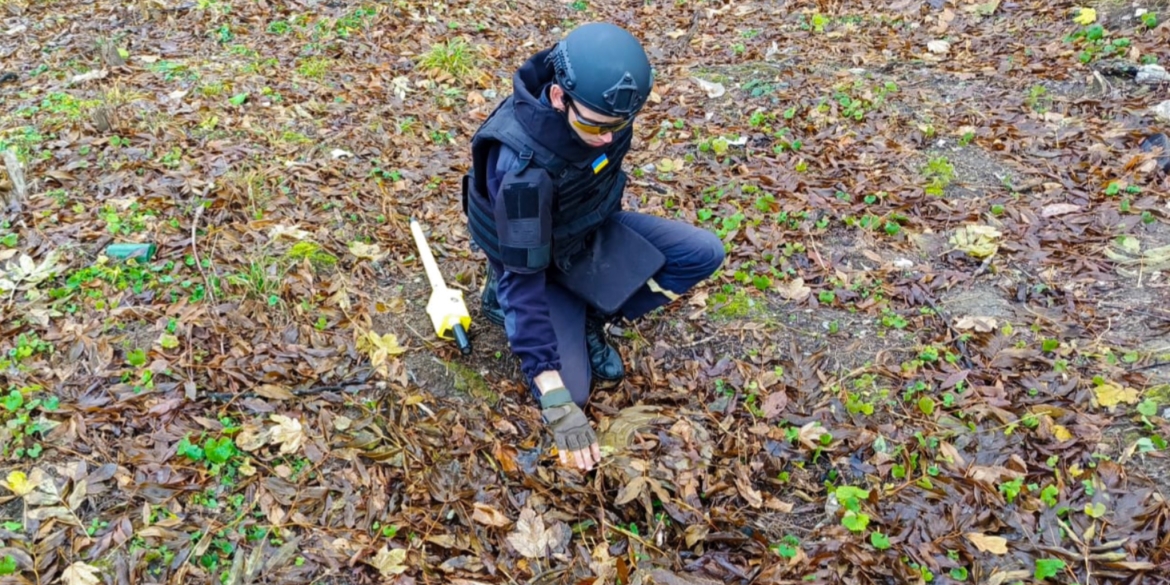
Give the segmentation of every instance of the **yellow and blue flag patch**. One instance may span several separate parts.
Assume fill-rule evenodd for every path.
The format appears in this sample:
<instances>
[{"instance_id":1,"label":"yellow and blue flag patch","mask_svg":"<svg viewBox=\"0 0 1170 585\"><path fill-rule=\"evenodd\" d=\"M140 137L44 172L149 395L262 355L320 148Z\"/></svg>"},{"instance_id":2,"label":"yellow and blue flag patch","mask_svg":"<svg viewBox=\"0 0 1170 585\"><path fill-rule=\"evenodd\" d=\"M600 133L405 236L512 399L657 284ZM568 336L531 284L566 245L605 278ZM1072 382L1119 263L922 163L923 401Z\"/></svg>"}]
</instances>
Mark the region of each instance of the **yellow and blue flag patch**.
<instances>
[{"instance_id":1,"label":"yellow and blue flag patch","mask_svg":"<svg viewBox=\"0 0 1170 585\"><path fill-rule=\"evenodd\" d=\"M593 171L596 175L608 165L608 159L605 153L603 154L594 161L593 160L592 167Z\"/></svg>"}]
</instances>

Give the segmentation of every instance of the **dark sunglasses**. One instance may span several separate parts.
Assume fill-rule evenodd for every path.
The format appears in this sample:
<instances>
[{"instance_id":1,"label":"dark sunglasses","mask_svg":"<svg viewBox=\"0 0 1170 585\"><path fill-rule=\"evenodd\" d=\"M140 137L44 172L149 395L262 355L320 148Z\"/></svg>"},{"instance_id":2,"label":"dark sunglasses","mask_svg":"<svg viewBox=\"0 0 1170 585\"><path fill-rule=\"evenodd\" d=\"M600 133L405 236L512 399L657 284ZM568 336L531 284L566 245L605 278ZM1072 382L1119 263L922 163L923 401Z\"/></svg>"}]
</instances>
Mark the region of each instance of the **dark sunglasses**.
<instances>
[{"instance_id":1,"label":"dark sunglasses","mask_svg":"<svg viewBox=\"0 0 1170 585\"><path fill-rule=\"evenodd\" d=\"M577 108L572 99L565 95L564 100L567 106L572 109L575 116L569 116L570 123L576 128L582 132L593 135L601 135L618 132L630 125L633 121L633 117L613 122L597 122L584 117Z\"/></svg>"}]
</instances>

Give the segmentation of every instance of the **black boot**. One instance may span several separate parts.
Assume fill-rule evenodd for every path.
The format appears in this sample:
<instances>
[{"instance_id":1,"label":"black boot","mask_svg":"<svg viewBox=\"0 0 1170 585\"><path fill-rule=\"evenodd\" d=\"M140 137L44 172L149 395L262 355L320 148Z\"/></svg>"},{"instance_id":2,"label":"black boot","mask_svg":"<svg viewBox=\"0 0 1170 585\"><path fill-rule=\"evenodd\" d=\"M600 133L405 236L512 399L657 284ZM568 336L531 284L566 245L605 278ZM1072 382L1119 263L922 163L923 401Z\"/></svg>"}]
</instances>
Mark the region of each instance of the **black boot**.
<instances>
[{"instance_id":1,"label":"black boot","mask_svg":"<svg viewBox=\"0 0 1170 585\"><path fill-rule=\"evenodd\" d=\"M593 377L602 382L617 382L623 379L625 373L621 355L616 349L608 344L606 340L605 326L607 322L604 317L589 311L586 317L586 343Z\"/></svg>"},{"instance_id":2,"label":"black boot","mask_svg":"<svg viewBox=\"0 0 1170 585\"><path fill-rule=\"evenodd\" d=\"M498 284L498 280L492 269L490 264L487 265L487 281L481 295L481 307L484 317L489 321L499 326L504 326L505 317L504 312L498 301L497 290Z\"/></svg>"}]
</instances>

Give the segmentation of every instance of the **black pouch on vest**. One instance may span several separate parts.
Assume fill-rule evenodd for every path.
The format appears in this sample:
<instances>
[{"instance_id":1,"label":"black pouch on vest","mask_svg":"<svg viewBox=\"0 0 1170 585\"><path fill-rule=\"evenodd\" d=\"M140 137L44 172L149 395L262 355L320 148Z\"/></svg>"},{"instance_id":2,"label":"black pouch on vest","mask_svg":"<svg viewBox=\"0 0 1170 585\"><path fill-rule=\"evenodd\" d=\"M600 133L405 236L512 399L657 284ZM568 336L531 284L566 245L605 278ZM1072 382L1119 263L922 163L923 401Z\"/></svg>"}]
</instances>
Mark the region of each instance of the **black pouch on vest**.
<instances>
[{"instance_id":1,"label":"black pouch on vest","mask_svg":"<svg viewBox=\"0 0 1170 585\"><path fill-rule=\"evenodd\" d=\"M550 268L549 273L553 280L578 296L592 307L607 315L616 313L628 299L661 269L665 262L665 258L661 251L638 233L621 223L612 219L605 222L594 234L591 241L566 272L558 268Z\"/></svg>"}]
</instances>

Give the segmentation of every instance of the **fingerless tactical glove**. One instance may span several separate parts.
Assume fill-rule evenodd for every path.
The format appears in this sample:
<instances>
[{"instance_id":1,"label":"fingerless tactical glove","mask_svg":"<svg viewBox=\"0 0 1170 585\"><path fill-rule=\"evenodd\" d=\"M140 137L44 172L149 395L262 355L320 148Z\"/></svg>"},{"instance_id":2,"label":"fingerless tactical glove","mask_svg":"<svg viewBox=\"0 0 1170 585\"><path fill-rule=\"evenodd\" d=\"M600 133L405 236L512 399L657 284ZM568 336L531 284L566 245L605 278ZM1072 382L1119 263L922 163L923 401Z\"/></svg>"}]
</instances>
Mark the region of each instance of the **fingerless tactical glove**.
<instances>
[{"instance_id":1,"label":"fingerless tactical glove","mask_svg":"<svg viewBox=\"0 0 1170 585\"><path fill-rule=\"evenodd\" d=\"M564 388L558 388L541 395L542 418L553 434L558 450L570 452L586 449L596 442L596 435L586 416L580 408L574 403L568 390Z\"/></svg>"}]
</instances>

